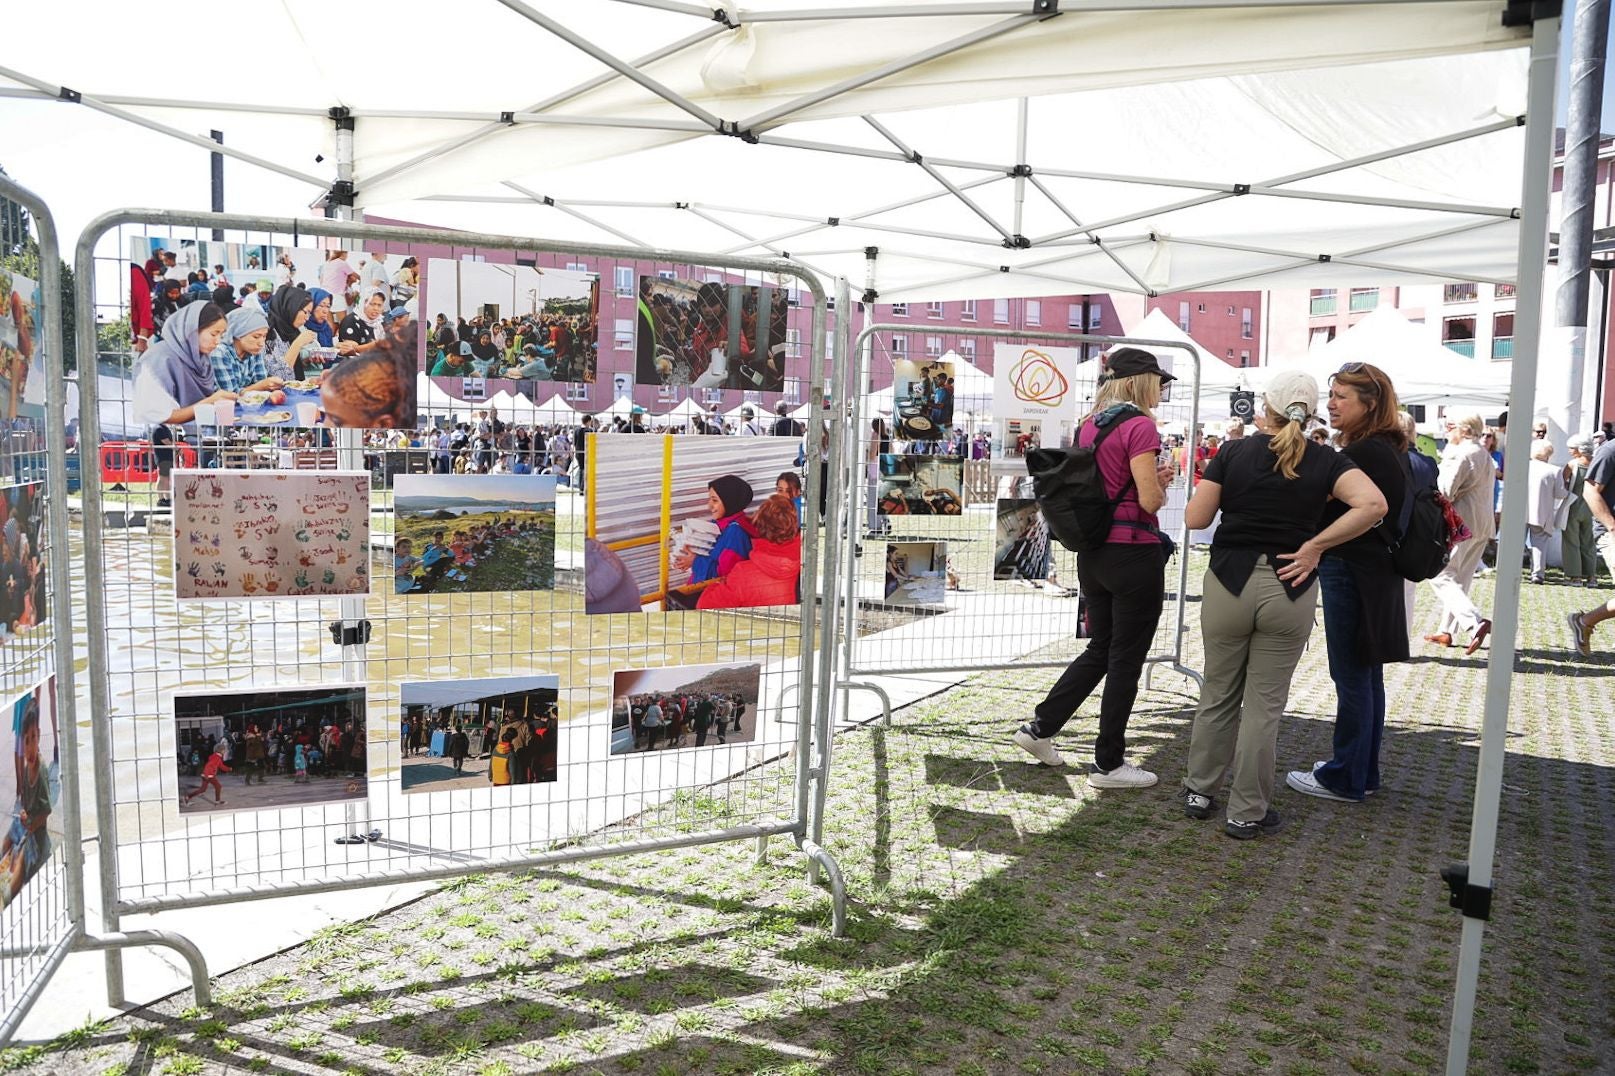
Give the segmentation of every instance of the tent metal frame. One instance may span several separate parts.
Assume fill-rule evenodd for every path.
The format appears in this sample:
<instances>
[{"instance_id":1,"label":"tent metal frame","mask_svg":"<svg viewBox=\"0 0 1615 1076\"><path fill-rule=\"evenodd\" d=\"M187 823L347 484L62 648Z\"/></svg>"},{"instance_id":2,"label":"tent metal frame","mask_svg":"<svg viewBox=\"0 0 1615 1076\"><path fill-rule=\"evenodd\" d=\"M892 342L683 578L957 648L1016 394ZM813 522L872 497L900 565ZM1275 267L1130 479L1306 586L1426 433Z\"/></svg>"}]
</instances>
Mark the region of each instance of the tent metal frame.
<instances>
[{"instance_id":1,"label":"tent metal frame","mask_svg":"<svg viewBox=\"0 0 1615 1076\"><path fill-rule=\"evenodd\" d=\"M619 78L629 78L694 117L713 133L765 144L922 163L899 152L812 143L766 133L785 118L890 74L1061 14L1341 6L1341 0L983 0L962 3L734 12L676 0L617 0L711 21L709 26L635 64L621 61L546 16L532 19L612 69L523 115L535 122L560 122L547 114L556 105ZM1526 115L1250 185L1205 184L1203 195L1084 225L1058 197L1048 198L1074 226L1030 240L1018 235L1004 244L1024 250L1081 236L1114 259L1114 242L1098 234L1121 225L1232 197L1314 198L1335 204L1387 205L1396 203L1357 195L1334 197L1273 188L1519 125L1526 128L1525 178L1520 207L1461 207L1455 211L1487 218L1423 236L1352 250L1294 256L1268 272L1333 261L1385 272L1440 276L1438 268L1361 261L1362 255L1431 240L1516 217L1520 222L1512 402L1519 413L1533 412L1552 157L1553 80L1560 15L1559 0L1499 0L1500 15L1512 25L1531 24L1529 94ZM656 82L640 68L749 23L965 16L1009 15L980 30L739 121L724 121ZM1467 880L1453 900L1465 913L1448 1055L1448 1073L1461 1073L1466 1067L1480 954L1490 888L1512 666L1518 622L1518 579L1499 579ZM156 99L96 97L44 82L0 66L0 75L35 91L2 89L0 95L51 97L86 106L147 129L325 188L328 181L196 136L129 111ZM357 186L388 178L517 124L512 112L373 176L358 176ZM1500 558L1519 557L1523 550L1524 487L1505 489ZM1042 193L1049 193L1036 172L975 162L931 159L930 168L981 169L1028 179ZM1248 272L1176 287L1178 291L1200 290L1269 274ZM1062 177L1118 182L1145 181L1083 172ZM1506 464L1524 468L1527 445L1519 440ZM1126 273L1143 295L1157 294L1136 272ZM879 296L871 258L866 302ZM518 0L498 1L528 18L530 10ZM940 280L905 287L906 294L943 284ZM1356 0L1360 4L1416 3L1422 0ZM1451 279L1475 279L1472 270L1456 268ZM1410 209L1452 211L1454 207L1420 205ZM273 107L238 108L242 111L275 113ZM1249 250L1288 259L1288 252ZM1160 233L1150 232L1148 243L1161 243ZM286 115L310 115L307 110L285 110ZM208 103L164 106L210 108Z\"/></svg>"}]
</instances>

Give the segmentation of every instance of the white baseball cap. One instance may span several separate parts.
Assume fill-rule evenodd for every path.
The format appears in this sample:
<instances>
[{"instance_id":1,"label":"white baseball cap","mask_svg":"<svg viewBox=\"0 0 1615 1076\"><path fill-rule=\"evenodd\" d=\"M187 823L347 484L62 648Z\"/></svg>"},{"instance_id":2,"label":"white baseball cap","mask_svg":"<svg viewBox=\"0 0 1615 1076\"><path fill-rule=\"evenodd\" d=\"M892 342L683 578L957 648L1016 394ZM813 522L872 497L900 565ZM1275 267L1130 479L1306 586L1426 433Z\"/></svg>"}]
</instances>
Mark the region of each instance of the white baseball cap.
<instances>
[{"instance_id":1,"label":"white baseball cap","mask_svg":"<svg viewBox=\"0 0 1615 1076\"><path fill-rule=\"evenodd\" d=\"M1318 383L1311 375L1299 370L1280 370L1269 377L1264 394L1267 407L1273 412L1294 421L1304 423L1317 414L1321 393Z\"/></svg>"}]
</instances>

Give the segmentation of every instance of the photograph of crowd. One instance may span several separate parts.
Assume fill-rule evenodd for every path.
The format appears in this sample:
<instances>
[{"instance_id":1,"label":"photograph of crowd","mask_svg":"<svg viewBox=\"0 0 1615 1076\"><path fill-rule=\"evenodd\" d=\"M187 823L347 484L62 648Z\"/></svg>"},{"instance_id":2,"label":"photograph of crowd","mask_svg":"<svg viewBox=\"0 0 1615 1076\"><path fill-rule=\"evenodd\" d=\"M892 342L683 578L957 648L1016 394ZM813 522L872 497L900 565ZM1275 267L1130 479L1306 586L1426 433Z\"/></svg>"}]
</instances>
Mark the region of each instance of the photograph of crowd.
<instances>
[{"instance_id":1,"label":"photograph of crowd","mask_svg":"<svg viewBox=\"0 0 1615 1076\"><path fill-rule=\"evenodd\" d=\"M709 388L728 388L777 392L783 390L786 358L788 299L785 292L776 288L646 277L640 277L636 341L636 376L638 383Z\"/></svg>"},{"instance_id":2,"label":"photograph of crowd","mask_svg":"<svg viewBox=\"0 0 1615 1076\"><path fill-rule=\"evenodd\" d=\"M954 410L954 364L935 360L917 361L902 359L893 361L894 411L897 436L910 440L935 440L945 435L952 427Z\"/></svg>"},{"instance_id":3,"label":"photograph of crowd","mask_svg":"<svg viewBox=\"0 0 1615 1076\"><path fill-rule=\"evenodd\" d=\"M419 333L414 299L420 280L416 258L401 258L395 269L384 254L139 238L131 240L129 323L137 356L133 395L133 417L148 425L326 426L336 428L413 428L417 417L416 378Z\"/></svg>"},{"instance_id":4,"label":"photograph of crowd","mask_svg":"<svg viewBox=\"0 0 1615 1076\"><path fill-rule=\"evenodd\" d=\"M41 535L45 506L43 483L36 482L6 487L0 491L0 640L25 634L49 619L47 579L42 556Z\"/></svg>"},{"instance_id":5,"label":"photograph of crowd","mask_svg":"<svg viewBox=\"0 0 1615 1076\"><path fill-rule=\"evenodd\" d=\"M679 436L671 438L672 468L663 469L661 452L646 452L643 439L596 437L596 458L586 477L586 509L594 523L594 537L585 543L586 609L589 613L635 612L647 606L664 610L713 609L791 605L800 601L802 477L797 463L801 442L786 437L726 438Z\"/></svg>"},{"instance_id":6,"label":"photograph of crowd","mask_svg":"<svg viewBox=\"0 0 1615 1076\"><path fill-rule=\"evenodd\" d=\"M756 738L761 671L759 664L710 664L621 671L614 673L610 754L616 755L685 748L715 747L752 742Z\"/></svg>"},{"instance_id":7,"label":"photograph of crowd","mask_svg":"<svg viewBox=\"0 0 1615 1076\"><path fill-rule=\"evenodd\" d=\"M0 908L10 904L50 857L62 834L54 809L60 798L60 753L54 676L14 701L0 722L0 752L12 759L13 793L5 836L0 842Z\"/></svg>"},{"instance_id":8,"label":"photograph of crowd","mask_svg":"<svg viewBox=\"0 0 1615 1076\"><path fill-rule=\"evenodd\" d=\"M174 470L173 543L175 594L180 601L240 599L265 600L364 595L370 593L370 472L202 470Z\"/></svg>"},{"instance_id":9,"label":"photograph of crowd","mask_svg":"<svg viewBox=\"0 0 1615 1076\"><path fill-rule=\"evenodd\" d=\"M1052 548L1047 526L1034 498L1001 498L997 501L993 574L995 580L1043 580L1048 577L1052 558Z\"/></svg>"},{"instance_id":10,"label":"photograph of crowd","mask_svg":"<svg viewBox=\"0 0 1615 1076\"><path fill-rule=\"evenodd\" d=\"M512 390L530 393L540 381L594 383L598 365L599 276L591 273L520 265L429 259L423 300L432 314L426 337L422 369L432 377L502 379L526 383Z\"/></svg>"},{"instance_id":11,"label":"photograph of crowd","mask_svg":"<svg viewBox=\"0 0 1615 1076\"><path fill-rule=\"evenodd\" d=\"M552 674L485 679L402 683L400 739L402 790L408 793L556 782L558 774L558 677Z\"/></svg>"},{"instance_id":12,"label":"photograph of crowd","mask_svg":"<svg viewBox=\"0 0 1615 1076\"><path fill-rule=\"evenodd\" d=\"M893 542L886 545L884 596L886 603L891 605L942 604L945 598L947 559L947 544L943 542Z\"/></svg>"},{"instance_id":13,"label":"photograph of crowd","mask_svg":"<svg viewBox=\"0 0 1615 1076\"><path fill-rule=\"evenodd\" d=\"M395 594L493 592L553 589L554 583L556 477L534 475L398 475L394 485L395 518L393 568Z\"/></svg>"},{"instance_id":14,"label":"photograph of crowd","mask_svg":"<svg viewBox=\"0 0 1615 1076\"><path fill-rule=\"evenodd\" d=\"M8 422L17 418L28 391L29 372L34 358L34 343L36 335L38 288L35 282L8 269L0 268L0 418ZM36 395L43 396L36 385Z\"/></svg>"},{"instance_id":15,"label":"photograph of crowd","mask_svg":"<svg viewBox=\"0 0 1615 1076\"><path fill-rule=\"evenodd\" d=\"M963 512L963 456L949 456L880 454L879 459L879 485L877 510L880 515L958 515Z\"/></svg>"},{"instance_id":16,"label":"photograph of crowd","mask_svg":"<svg viewBox=\"0 0 1615 1076\"><path fill-rule=\"evenodd\" d=\"M364 798L367 793L366 695L363 686L339 685L304 689L219 691L174 695L175 769L180 814L311 806Z\"/></svg>"}]
</instances>

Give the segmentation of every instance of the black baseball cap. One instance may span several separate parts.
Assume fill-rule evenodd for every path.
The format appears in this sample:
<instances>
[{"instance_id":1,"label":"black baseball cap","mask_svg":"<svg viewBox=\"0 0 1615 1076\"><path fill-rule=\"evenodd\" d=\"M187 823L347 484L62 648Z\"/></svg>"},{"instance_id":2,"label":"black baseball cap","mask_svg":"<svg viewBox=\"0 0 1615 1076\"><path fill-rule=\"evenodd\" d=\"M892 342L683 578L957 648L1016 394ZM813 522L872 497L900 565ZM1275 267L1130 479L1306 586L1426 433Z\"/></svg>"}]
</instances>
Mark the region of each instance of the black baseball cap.
<instances>
[{"instance_id":1,"label":"black baseball cap","mask_svg":"<svg viewBox=\"0 0 1615 1076\"><path fill-rule=\"evenodd\" d=\"M1144 374L1154 374L1161 378L1163 384L1176 380L1175 376L1161 369L1155 355L1142 349L1131 347L1122 347L1110 353L1106 360L1106 375L1112 378L1121 378Z\"/></svg>"}]
</instances>

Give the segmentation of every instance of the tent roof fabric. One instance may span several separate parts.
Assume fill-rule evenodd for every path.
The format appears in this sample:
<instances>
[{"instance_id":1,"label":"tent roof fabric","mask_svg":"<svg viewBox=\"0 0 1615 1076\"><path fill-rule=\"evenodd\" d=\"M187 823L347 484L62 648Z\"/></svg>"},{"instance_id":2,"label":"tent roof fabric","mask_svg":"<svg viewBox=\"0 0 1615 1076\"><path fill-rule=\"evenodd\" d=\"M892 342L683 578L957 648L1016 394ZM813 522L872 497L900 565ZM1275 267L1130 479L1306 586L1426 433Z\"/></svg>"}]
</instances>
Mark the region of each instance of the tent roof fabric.
<instances>
[{"instance_id":1,"label":"tent roof fabric","mask_svg":"<svg viewBox=\"0 0 1615 1076\"><path fill-rule=\"evenodd\" d=\"M255 47L277 57L274 95L250 66L224 65L202 83L217 103L150 98L148 71L131 54L208 55L217 47L209 26L153 24L139 8L65 0L11 12L16 40L47 40L69 19L99 30L51 56L52 71L0 70L0 86L45 100L71 85L88 105L191 131L211 125L231 131L229 150L272 162L334 160L331 106L355 114L355 182L362 207L387 216L557 238L751 254L788 253L827 277L865 278L865 247L879 247L874 285L883 299L977 297L1083 290L1139 292L1443 279L1509 280L1515 264L1527 28L1503 28L1497 0L1230 6L1127 10L958 14L930 0L890 0L879 9L802 10L791 0L759 0L718 23L697 5L692 12L536 0L479 11L475 33L544 55L544 65L491 65L472 81L430 66L404 88L355 64L331 64L316 43L327 9L311 0L289 0L254 17ZM465 33L465 12L426 0L402 0L365 33L370 53L408 56L423 38ZM277 166L320 182L330 175Z\"/></svg>"}]
</instances>

